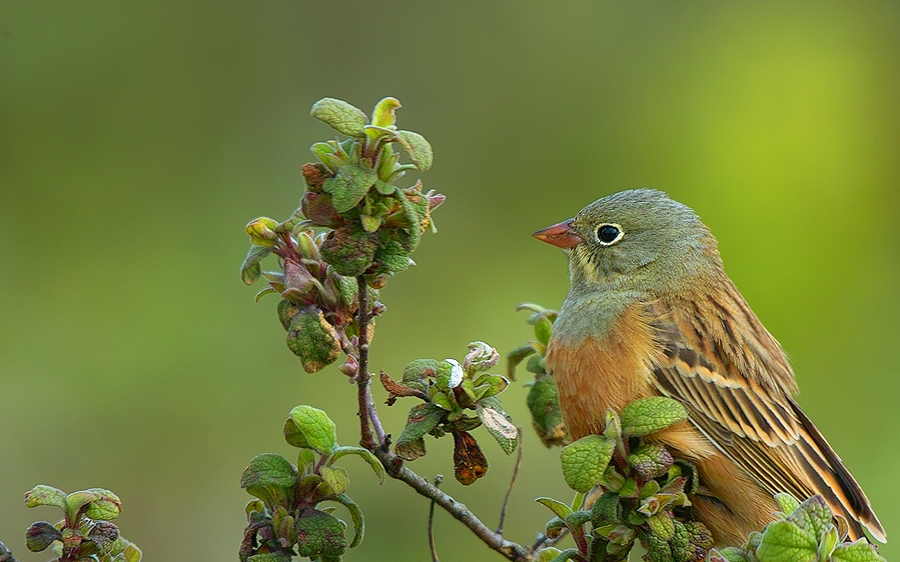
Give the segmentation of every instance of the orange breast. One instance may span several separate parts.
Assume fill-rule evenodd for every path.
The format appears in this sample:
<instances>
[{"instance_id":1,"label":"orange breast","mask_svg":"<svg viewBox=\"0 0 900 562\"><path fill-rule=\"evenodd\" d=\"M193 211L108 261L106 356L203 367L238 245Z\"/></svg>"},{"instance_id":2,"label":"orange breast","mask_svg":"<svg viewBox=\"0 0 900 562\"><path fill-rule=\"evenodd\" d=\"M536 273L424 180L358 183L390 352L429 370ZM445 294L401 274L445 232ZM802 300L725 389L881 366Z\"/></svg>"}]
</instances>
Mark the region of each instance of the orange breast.
<instances>
[{"instance_id":1,"label":"orange breast","mask_svg":"<svg viewBox=\"0 0 900 562\"><path fill-rule=\"evenodd\" d=\"M660 353L652 338L652 329L639 308L635 306L625 309L611 325L607 334L576 337L566 334L555 334L549 345L546 361L548 367L557 383L561 410L570 435L576 440L588 434L602 433L607 407L619 411L628 403L636 399L657 394L651 385L650 366Z\"/></svg>"}]
</instances>

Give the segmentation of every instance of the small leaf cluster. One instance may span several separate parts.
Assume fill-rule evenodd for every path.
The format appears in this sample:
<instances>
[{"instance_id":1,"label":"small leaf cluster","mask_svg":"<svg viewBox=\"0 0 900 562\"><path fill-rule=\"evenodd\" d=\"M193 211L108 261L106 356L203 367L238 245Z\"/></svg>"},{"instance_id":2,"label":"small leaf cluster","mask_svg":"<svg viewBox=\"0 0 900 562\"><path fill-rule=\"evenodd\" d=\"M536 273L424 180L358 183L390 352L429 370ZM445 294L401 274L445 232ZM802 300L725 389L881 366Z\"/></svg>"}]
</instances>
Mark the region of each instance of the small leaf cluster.
<instances>
[{"instance_id":1,"label":"small leaf cluster","mask_svg":"<svg viewBox=\"0 0 900 562\"><path fill-rule=\"evenodd\" d=\"M835 524L835 519L828 505L820 495L815 495L801 503L790 494L782 493L775 496L780 508L779 518L768 525L760 532L752 532L743 548L727 548L720 551L713 549L707 559L711 562L885 562L884 558L879 555L875 547L863 538L853 542L847 540L848 535L845 522L839 518L840 527Z\"/></svg>"},{"instance_id":2,"label":"small leaf cluster","mask_svg":"<svg viewBox=\"0 0 900 562\"><path fill-rule=\"evenodd\" d=\"M687 419L687 412L681 403L665 397L648 397L631 402L618 414L608 409L604 434L586 436L561 448L560 458L565 482L578 493L571 505L549 498L538 498L538 502L550 509L557 516L547 524L546 532L551 538L567 529L575 539L577 548L543 554L547 559L561 562L565 560L588 561L625 561L637 541L647 549L644 559L653 562L686 562L704 559L713 544L710 532L701 523L691 521L685 508L691 506L688 497L697 487L697 474L690 464L675 460L664 446L643 440L647 436Z\"/></svg>"},{"instance_id":3,"label":"small leaf cluster","mask_svg":"<svg viewBox=\"0 0 900 562\"><path fill-rule=\"evenodd\" d=\"M385 470L375 456L364 448L338 445L335 425L324 411L302 404L292 409L284 427L284 434L288 443L301 449L296 466L279 454L262 454L253 458L241 477L241 487L257 498L246 506L248 521L239 553L241 562L287 562L298 556L324 562L339 561L346 549L356 547L364 537L364 521L361 509L346 493L349 487L349 476L343 468L334 466L335 462L346 455L357 455L367 462L383 482ZM321 502L334 502L347 507L354 524L354 537L348 544L345 534L346 524L332 515L335 507L321 507Z\"/></svg>"},{"instance_id":4,"label":"small leaf cluster","mask_svg":"<svg viewBox=\"0 0 900 562\"><path fill-rule=\"evenodd\" d=\"M142 554L138 547L120 536L118 527L110 522L120 514L122 507L120 499L108 489L93 488L68 494L52 486L38 485L25 495L26 507L51 506L61 508L65 517L55 524L44 521L35 522L26 531L26 547L33 552L41 552L52 546L59 562L80 561L89 562L140 562Z\"/></svg>"},{"instance_id":5,"label":"small leaf cluster","mask_svg":"<svg viewBox=\"0 0 900 562\"><path fill-rule=\"evenodd\" d=\"M6 546L0 541L0 562L18 562Z\"/></svg>"},{"instance_id":6,"label":"small leaf cluster","mask_svg":"<svg viewBox=\"0 0 900 562\"><path fill-rule=\"evenodd\" d=\"M514 381L516 367L527 359L526 370L534 375L534 380L525 384L529 387L526 403L532 418L532 426L544 445L548 447L566 445L570 440L560 409L557 389L554 379L547 373L545 359L554 321L558 311L546 309L533 303L524 303L517 306L517 311L526 310L531 312L526 322L534 327L534 338L525 344L510 351L507 356L507 374Z\"/></svg>"},{"instance_id":7,"label":"small leaf cluster","mask_svg":"<svg viewBox=\"0 0 900 562\"><path fill-rule=\"evenodd\" d=\"M384 288L388 277L412 265L410 254L418 246L425 229L435 230L431 212L445 200L443 195L423 191L421 182L404 189L393 184L410 169L428 170L433 158L430 144L419 134L396 129L394 111L401 106L395 98L385 98L376 105L371 122L364 112L341 100L326 98L315 103L310 114L350 138L313 144L311 151L320 161L303 165L302 172L307 189L294 213L284 222L260 216L245 227L252 246L240 269L243 281L250 286L264 276L270 285L257 294L257 300L268 293L280 293L279 316L288 333L287 342L290 350L300 357L306 372L315 372L334 362L342 351L351 356L341 370L354 377L358 358L351 355L360 331L353 316L358 312L358 285L353 277L362 277L371 289ZM279 258L277 271L263 272L261 263L270 254ZM377 294L372 295L367 317L379 316L385 307L375 301ZM413 164L401 164L392 144L403 146ZM312 228L325 229L318 235Z\"/></svg>"},{"instance_id":8,"label":"small leaf cluster","mask_svg":"<svg viewBox=\"0 0 900 562\"><path fill-rule=\"evenodd\" d=\"M469 350L462 363L454 359L439 361L432 359L421 359L411 362L404 368L402 381L398 383L382 372L381 381L389 395L387 403L391 406L398 397L418 396L423 402L411 408L405 428L395 443L395 453L402 459L411 461L426 454L424 435L430 435L438 438L450 433L454 439L454 464L456 480L465 485L470 485L487 472L488 464L485 456L470 431L483 425L505 453L510 454L517 449L519 437L517 428L503 409L498 395L508 387L509 381L501 375L487 372L499 363L500 356L496 350L484 342L477 341L469 344Z\"/></svg>"}]
</instances>

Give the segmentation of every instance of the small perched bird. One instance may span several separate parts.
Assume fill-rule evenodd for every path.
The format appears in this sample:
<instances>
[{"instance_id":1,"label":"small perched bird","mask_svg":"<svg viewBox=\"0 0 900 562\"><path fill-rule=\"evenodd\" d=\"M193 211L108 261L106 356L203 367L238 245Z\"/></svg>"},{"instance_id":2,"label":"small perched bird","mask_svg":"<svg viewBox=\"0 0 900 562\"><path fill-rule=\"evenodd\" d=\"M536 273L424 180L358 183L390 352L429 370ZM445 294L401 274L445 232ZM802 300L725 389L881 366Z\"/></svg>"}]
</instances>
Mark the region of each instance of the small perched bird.
<instances>
[{"instance_id":1,"label":"small perched bird","mask_svg":"<svg viewBox=\"0 0 900 562\"><path fill-rule=\"evenodd\" d=\"M718 546L741 546L751 531L759 530L774 519L778 508L772 494L786 491L801 500L820 493L834 512L847 520L852 540L864 536L862 526L883 543L886 535L862 490L825 439L792 398L797 389L792 370L780 345L765 329L724 271L716 240L692 209L655 190L638 188L604 197L582 209L576 217L534 233L534 237L563 249L568 253L571 288L555 322L545 362L557 383L561 410L569 432L574 439L603 431L607 407L617 411L635 399L661 394L681 401L688 410L690 419L652 436L671 449L674 455L697 465L701 487L691 498L695 516L709 528Z\"/></svg>"}]
</instances>

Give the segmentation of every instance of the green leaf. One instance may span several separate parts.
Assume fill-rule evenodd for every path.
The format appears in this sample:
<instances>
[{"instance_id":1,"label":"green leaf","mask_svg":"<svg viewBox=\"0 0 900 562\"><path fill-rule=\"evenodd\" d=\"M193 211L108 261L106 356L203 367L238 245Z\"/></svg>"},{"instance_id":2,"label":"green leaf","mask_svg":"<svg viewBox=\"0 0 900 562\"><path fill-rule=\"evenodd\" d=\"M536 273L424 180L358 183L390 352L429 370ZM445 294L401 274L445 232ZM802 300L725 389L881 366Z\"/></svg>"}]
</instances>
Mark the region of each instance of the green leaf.
<instances>
[{"instance_id":1,"label":"green leaf","mask_svg":"<svg viewBox=\"0 0 900 562\"><path fill-rule=\"evenodd\" d=\"M432 359L417 359L407 364L403 371L402 382L417 382L430 377L436 377L440 363L436 360Z\"/></svg>"},{"instance_id":2,"label":"green leaf","mask_svg":"<svg viewBox=\"0 0 900 562\"><path fill-rule=\"evenodd\" d=\"M494 396L504 391L509 386L509 382L504 376L493 374L484 374L477 379L474 383L476 390L479 394L478 399Z\"/></svg>"},{"instance_id":3,"label":"green leaf","mask_svg":"<svg viewBox=\"0 0 900 562\"><path fill-rule=\"evenodd\" d=\"M142 550L133 543L128 542L127 546L125 548L121 553L122 557L122 562L140 562L142 558Z\"/></svg>"},{"instance_id":4,"label":"green leaf","mask_svg":"<svg viewBox=\"0 0 900 562\"><path fill-rule=\"evenodd\" d=\"M455 388L461 384L464 376L464 371L459 362L454 359L446 359L439 364L436 379L436 387L445 391Z\"/></svg>"},{"instance_id":5,"label":"green leaf","mask_svg":"<svg viewBox=\"0 0 900 562\"><path fill-rule=\"evenodd\" d=\"M653 515L647 519L647 523L652 533L658 536L664 540L669 540L674 536L675 528L672 518L666 512L661 512Z\"/></svg>"},{"instance_id":6,"label":"green leaf","mask_svg":"<svg viewBox=\"0 0 900 562\"><path fill-rule=\"evenodd\" d=\"M829 528L832 524L833 515L829 507L821 495L816 494L803 502L791 513L785 519L785 520L796 525L809 533L815 537L821 537Z\"/></svg>"},{"instance_id":7,"label":"green leaf","mask_svg":"<svg viewBox=\"0 0 900 562\"><path fill-rule=\"evenodd\" d=\"M800 506L800 502L790 494L785 492L776 493L774 497L779 506L781 512L787 515L790 514Z\"/></svg>"},{"instance_id":8,"label":"green leaf","mask_svg":"<svg viewBox=\"0 0 900 562\"><path fill-rule=\"evenodd\" d=\"M388 196L392 195L397 191L397 187L378 178L375 183L375 187L378 192L382 195Z\"/></svg>"},{"instance_id":9,"label":"green leaf","mask_svg":"<svg viewBox=\"0 0 900 562\"><path fill-rule=\"evenodd\" d=\"M535 323L534 329L537 340L545 346L548 345L552 331L553 323L545 316L541 316Z\"/></svg>"},{"instance_id":10,"label":"green leaf","mask_svg":"<svg viewBox=\"0 0 900 562\"><path fill-rule=\"evenodd\" d=\"M482 423L489 433L497 442L506 454L510 454L515 451L518 445L518 431L511 418L503 411L495 407L478 404L476 407L476 412Z\"/></svg>"},{"instance_id":11,"label":"green leaf","mask_svg":"<svg viewBox=\"0 0 900 562\"><path fill-rule=\"evenodd\" d=\"M393 126L396 120L395 115L395 111L402 106L397 99L392 97L385 97L377 103L373 111L372 124L377 127L387 128Z\"/></svg>"},{"instance_id":12,"label":"green leaf","mask_svg":"<svg viewBox=\"0 0 900 562\"><path fill-rule=\"evenodd\" d=\"M241 487L245 489L271 486L281 488L290 488L296 483L298 475L295 467L286 459L279 454L265 453L256 456L251 460L249 465L244 471L241 478Z\"/></svg>"},{"instance_id":13,"label":"green leaf","mask_svg":"<svg viewBox=\"0 0 900 562\"><path fill-rule=\"evenodd\" d=\"M586 493L595 485L602 481L607 466L612 456L615 445L614 442L605 437L596 435L589 435L564 447L559 454L564 477L568 486L576 491Z\"/></svg>"},{"instance_id":14,"label":"green leaf","mask_svg":"<svg viewBox=\"0 0 900 562\"><path fill-rule=\"evenodd\" d=\"M325 556L341 556L347 548L347 543L344 534L344 528L338 519L321 511L314 510L306 513L296 521L295 525L298 537L297 554L302 557Z\"/></svg>"},{"instance_id":15,"label":"green leaf","mask_svg":"<svg viewBox=\"0 0 900 562\"><path fill-rule=\"evenodd\" d=\"M560 550L554 547L547 547L538 551L534 559L534 562L552 562L561 552Z\"/></svg>"},{"instance_id":16,"label":"green leaf","mask_svg":"<svg viewBox=\"0 0 900 562\"><path fill-rule=\"evenodd\" d=\"M333 266L335 272L345 277L353 277L363 274L372 263L378 246L378 238L375 234L366 232L360 225L348 225L328 233L320 248L322 259Z\"/></svg>"},{"instance_id":17,"label":"green leaf","mask_svg":"<svg viewBox=\"0 0 900 562\"><path fill-rule=\"evenodd\" d=\"M363 128L368 120L367 115L360 109L342 100L326 97L316 102L312 107L310 115L323 122L339 132L348 136L359 138L363 136Z\"/></svg>"},{"instance_id":18,"label":"green leaf","mask_svg":"<svg viewBox=\"0 0 900 562\"><path fill-rule=\"evenodd\" d=\"M846 543L838 546L831 555L831 562L886 562L886 559L878 554L874 547L865 538L861 538L852 543Z\"/></svg>"},{"instance_id":19,"label":"green leaf","mask_svg":"<svg viewBox=\"0 0 900 562\"><path fill-rule=\"evenodd\" d=\"M48 522L42 521L32 524L26 531L26 545L29 550L33 552L40 552L46 549L55 541L62 541L62 533L53 525Z\"/></svg>"},{"instance_id":20,"label":"green leaf","mask_svg":"<svg viewBox=\"0 0 900 562\"><path fill-rule=\"evenodd\" d=\"M573 512L570 506L558 500L547 497L538 497L535 501L551 510L555 515L562 519L564 519Z\"/></svg>"},{"instance_id":21,"label":"green leaf","mask_svg":"<svg viewBox=\"0 0 900 562\"><path fill-rule=\"evenodd\" d=\"M382 218L363 214L361 214L360 217L361 225L365 231L371 233L377 231L382 223Z\"/></svg>"},{"instance_id":22,"label":"green leaf","mask_svg":"<svg viewBox=\"0 0 900 562\"><path fill-rule=\"evenodd\" d=\"M409 156L413 164L421 171L426 171L432 166L433 160L433 152L430 143L420 134L410 131L401 130L397 132L397 139Z\"/></svg>"},{"instance_id":23,"label":"green leaf","mask_svg":"<svg viewBox=\"0 0 900 562\"><path fill-rule=\"evenodd\" d=\"M669 468L674 464L674 459L664 445L653 443L644 443L634 449L632 453L627 456L626 460L628 464L635 468L645 481L661 476L667 473Z\"/></svg>"},{"instance_id":24,"label":"green leaf","mask_svg":"<svg viewBox=\"0 0 900 562\"><path fill-rule=\"evenodd\" d=\"M726 547L720 550L714 549L709 552L709 562L749 562L748 558L742 550L736 547ZM717 556L720 558L715 558Z\"/></svg>"},{"instance_id":25,"label":"green leaf","mask_svg":"<svg viewBox=\"0 0 900 562\"><path fill-rule=\"evenodd\" d=\"M544 445L548 447L561 445L565 444L568 439L567 431L563 421L559 405L557 388L554 379L550 376L541 376L535 380L526 397L526 404L531 415L533 427Z\"/></svg>"},{"instance_id":26,"label":"green leaf","mask_svg":"<svg viewBox=\"0 0 900 562\"><path fill-rule=\"evenodd\" d=\"M66 519L68 523L72 524L76 521L76 517L84 506L97 499L97 495L88 490L70 493L66 497L64 510L66 515Z\"/></svg>"},{"instance_id":27,"label":"green leaf","mask_svg":"<svg viewBox=\"0 0 900 562\"><path fill-rule=\"evenodd\" d=\"M45 505L48 506L55 506L65 510L66 502L66 495L63 491L51 486L43 485L37 485L30 491L25 494L25 504L27 508Z\"/></svg>"},{"instance_id":28,"label":"green leaf","mask_svg":"<svg viewBox=\"0 0 900 562\"><path fill-rule=\"evenodd\" d=\"M385 478L385 471L383 466L376 456L372 453L364 448L351 446L340 446L335 449L330 460L330 464L332 464L343 456L350 455L355 455L360 457L369 464L378 477L382 484Z\"/></svg>"},{"instance_id":29,"label":"green leaf","mask_svg":"<svg viewBox=\"0 0 900 562\"><path fill-rule=\"evenodd\" d=\"M507 376L512 380L516 380L515 373L516 367L527 357L535 352L534 348L531 345L527 344L514 349L507 354Z\"/></svg>"},{"instance_id":30,"label":"green leaf","mask_svg":"<svg viewBox=\"0 0 900 562\"><path fill-rule=\"evenodd\" d=\"M569 548L558 553L555 557L550 560L550 562L564 562L568 560L578 560L581 558L578 550L574 548Z\"/></svg>"},{"instance_id":31,"label":"green leaf","mask_svg":"<svg viewBox=\"0 0 900 562\"><path fill-rule=\"evenodd\" d=\"M334 423L325 412L307 405L300 405L292 409L284 429L285 437L289 444L299 447L313 449L321 454L329 454L335 451L337 443L336 428Z\"/></svg>"},{"instance_id":32,"label":"green leaf","mask_svg":"<svg viewBox=\"0 0 900 562\"><path fill-rule=\"evenodd\" d=\"M340 495L345 493L349 487L349 476L345 470L341 468L334 468L326 466L322 466L319 470L319 474L330 488L333 493L329 495Z\"/></svg>"},{"instance_id":33,"label":"green leaf","mask_svg":"<svg viewBox=\"0 0 900 562\"><path fill-rule=\"evenodd\" d=\"M405 270L411 265L410 255L398 241L392 241L386 245L381 246L375 251L374 260L379 266L381 272L388 273L393 273Z\"/></svg>"},{"instance_id":34,"label":"green leaf","mask_svg":"<svg viewBox=\"0 0 900 562\"><path fill-rule=\"evenodd\" d=\"M92 488L88 490L96 495L98 499L92 500L85 514L88 517L95 520L106 521L110 521L116 518L120 514L122 507L121 500L112 492L108 490L100 488Z\"/></svg>"},{"instance_id":35,"label":"green leaf","mask_svg":"<svg viewBox=\"0 0 900 562\"><path fill-rule=\"evenodd\" d=\"M642 436L659 431L687 419L688 414L684 406L679 402L673 399L661 396L655 396L636 400L628 404L620 413L623 435L628 436Z\"/></svg>"},{"instance_id":36,"label":"green leaf","mask_svg":"<svg viewBox=\"0 0 900 562\"><path fill-rule=\"evenodd\" d=\"M323 185L323 189L332 194L332 204L337 213L344 213L355 207L363 199L370 188L374 185L378 175L374 169L353 165L346 165L339 168L335 177L327 179Z\"/></svg>"},{"instance_id":37,"label":"green leaf","mask_svg":"<svg viewBox=\"0 0 900 562\"><path fill-rule=\"evenodd\" d=\"M341 348L338 336L333 326L325 319L323 311L315 306L311 306L303 309L292 318L286 338L287 345L291 351L301 359L301 363L305 371L309 373L314 373L335 361L341 352Z\"/></svg>"},{"instance_id":38,"label":"green leaf","mask_svg":"<svg viewBox=\"0 0 900 562\"><path fill-rule=\"evenodd\" d=\"M425 454L424 444L422 437L438 426L443 420L446 412L435 404L424 403L413 406L409 412L407 423L395 445L395 451L397 455L405 460L413 460Z\"/></svg>"},{"instance_id":39,"label":"green leaf","mask_svg":"<svg viewBox=\"0 0 900 562\"><path fill-rule=\"evenodd\" d=\"M354 548L360 544L365 534L365 527L363 514L361 508L346 495L341 495L333 500L345 506L350 513L354 524L354 537L352 541L349 545L349 548Z\"/></svg>"},{"instance_id":40,"label":"green leaf","mask_svg":"<svg viewBox=\"0 0 900 562\"><path fill-rule=\"evenodd\" d=\"M271 253L271 248L256 245L252 245L244 261L241 266L241 278L244 283L248 285L254 284L261 276L261 269L260 262Z\"/></svg>"},{"instance_id":41,"label":"green leaf","mask_svg":"<svg viewBox=\"0 0 900 562\"><path fill-rule=\"evenodd\" d=\"M809 532L788 521L776 521L769 524L763 536L762 541L756 552L756 556L759 562L814 562L817 558L817 544L816 537Z\"/></svg>"}]
</instances>

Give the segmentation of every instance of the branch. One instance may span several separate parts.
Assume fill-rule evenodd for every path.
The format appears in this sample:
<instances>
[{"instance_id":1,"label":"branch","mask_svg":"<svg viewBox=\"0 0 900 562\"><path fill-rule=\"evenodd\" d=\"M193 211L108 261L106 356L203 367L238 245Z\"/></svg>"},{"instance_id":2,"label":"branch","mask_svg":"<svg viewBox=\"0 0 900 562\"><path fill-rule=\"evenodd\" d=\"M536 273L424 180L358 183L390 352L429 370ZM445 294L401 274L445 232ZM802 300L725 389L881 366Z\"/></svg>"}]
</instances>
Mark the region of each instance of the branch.
<instances>
[{"instance_id":1,"label":"branch","mask_svg":"<svg viewBox=\"0 0 900 562\"><path fill-rule=\"evenodd\" d=\"M407 484L418 493L434 502L467 527L489 547L513 562L529 562L533 560L533 551L516 543L504 539L500 533L493 531L478 519L469 509L405 466L402 460L390 450L389 440L384 433L374 402L369 385L371 376L368 371L368 321L367 286L363 276L357 277L358 286L359 310L357 318L359 329L359 342L357 347L359 356L359 371L356 377L361 434L361 446L373 452L390 476ZM372 433L373 425L377 436L377 442Z\"/></svg>"}]
</instances>

